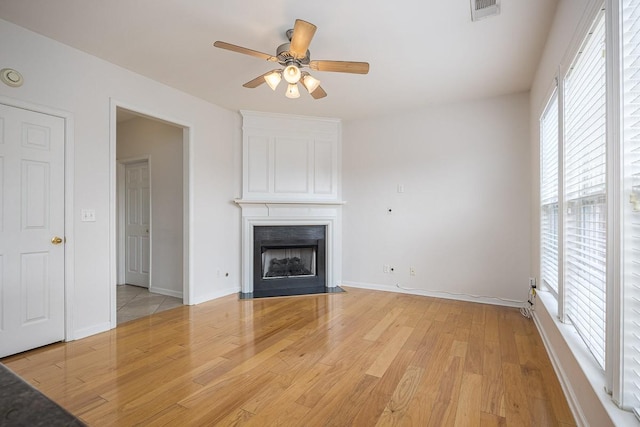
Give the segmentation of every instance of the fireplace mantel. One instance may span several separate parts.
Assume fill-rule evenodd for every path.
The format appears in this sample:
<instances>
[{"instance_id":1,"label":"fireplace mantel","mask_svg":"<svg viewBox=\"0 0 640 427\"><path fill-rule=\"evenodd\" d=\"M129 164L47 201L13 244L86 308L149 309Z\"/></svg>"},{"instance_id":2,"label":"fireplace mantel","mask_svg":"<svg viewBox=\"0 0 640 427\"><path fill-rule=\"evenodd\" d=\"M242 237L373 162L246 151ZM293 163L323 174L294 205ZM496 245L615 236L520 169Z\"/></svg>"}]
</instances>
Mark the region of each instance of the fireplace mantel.
<instances>
[{"instance_id":1,"label":"fireplace mantel","mask_svg":"<svg viewBox=\"0 0 640 427\"><path fill-rule=\"evenodd\" d=\"M276 206L291 205L299 205L312 206L316 205L323 206L332 206L330 205L340 206L344 205L348 202L344 201L305 201L301 200L295 201L283 201L242 199L234 199L234 203L235 203L242 207L246 206L247 207L258 205L271 206L278 207Z\"/></svg>"}]
</instances>

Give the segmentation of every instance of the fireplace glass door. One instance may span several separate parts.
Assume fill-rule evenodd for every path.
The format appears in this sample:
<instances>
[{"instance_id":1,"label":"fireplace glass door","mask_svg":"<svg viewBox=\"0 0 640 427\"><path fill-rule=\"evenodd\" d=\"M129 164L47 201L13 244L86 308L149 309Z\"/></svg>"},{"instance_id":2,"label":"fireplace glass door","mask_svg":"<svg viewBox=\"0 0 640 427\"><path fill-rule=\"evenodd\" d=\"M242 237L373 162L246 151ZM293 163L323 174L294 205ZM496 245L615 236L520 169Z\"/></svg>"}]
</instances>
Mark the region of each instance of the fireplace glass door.
<instances>
[{"instance_id":1,"label":"fireplace glass door","mask_svg":"<svg viewBox=\"0 0 640 427\"><path fill-rule=\"evenodd\" d=\"M262 274L264 279L276 279L290 277L310 277L316 275L316 247L301 247L297 248L291 247L286 248L266 249L262 254Z\"/></svg>"}]
</instances>

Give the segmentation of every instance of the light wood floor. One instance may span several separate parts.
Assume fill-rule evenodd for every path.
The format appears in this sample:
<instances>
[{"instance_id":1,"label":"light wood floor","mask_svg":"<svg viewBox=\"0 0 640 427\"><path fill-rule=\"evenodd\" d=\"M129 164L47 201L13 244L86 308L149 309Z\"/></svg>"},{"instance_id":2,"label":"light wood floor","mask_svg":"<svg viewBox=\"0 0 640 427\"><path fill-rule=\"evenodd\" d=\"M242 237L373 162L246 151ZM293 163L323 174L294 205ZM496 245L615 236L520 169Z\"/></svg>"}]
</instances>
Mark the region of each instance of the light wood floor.
<instances>
[{"instance_id":1,"label":"light wood floor","mask_svg":"<svg viewBox=\"0 0 640 427\"><path fill-rule=\"evenodd\" d=\"M348 288L348 293L239 301L234 295L192 307L180 307L123 324L114 330L71 343L54 345L1 360L6 365L91 426L134 425L369 426L382 425L425 426L565 426L576 425L533 322L521 316L518 309Z\"/></svg>"}]
</instances>

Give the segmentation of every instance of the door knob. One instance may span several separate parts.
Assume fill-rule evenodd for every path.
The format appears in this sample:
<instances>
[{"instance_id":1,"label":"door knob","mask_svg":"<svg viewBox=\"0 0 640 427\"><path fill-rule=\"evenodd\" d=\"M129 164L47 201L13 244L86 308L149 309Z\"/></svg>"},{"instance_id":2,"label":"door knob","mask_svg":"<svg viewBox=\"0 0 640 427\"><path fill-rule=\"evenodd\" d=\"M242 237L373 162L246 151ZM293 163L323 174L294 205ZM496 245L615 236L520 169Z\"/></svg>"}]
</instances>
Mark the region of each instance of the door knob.
<instances>
[{"instance_id":1,"label":"door knob","mask_svg":"<svg viewBox=\"0 0 640 427\"><path fill-rule=\"evenodd\" d=\"M52 238L51 241L52 244L57 245L63 242L63 239L60 237L56 236Z\"/></svg>"}]
</instances>

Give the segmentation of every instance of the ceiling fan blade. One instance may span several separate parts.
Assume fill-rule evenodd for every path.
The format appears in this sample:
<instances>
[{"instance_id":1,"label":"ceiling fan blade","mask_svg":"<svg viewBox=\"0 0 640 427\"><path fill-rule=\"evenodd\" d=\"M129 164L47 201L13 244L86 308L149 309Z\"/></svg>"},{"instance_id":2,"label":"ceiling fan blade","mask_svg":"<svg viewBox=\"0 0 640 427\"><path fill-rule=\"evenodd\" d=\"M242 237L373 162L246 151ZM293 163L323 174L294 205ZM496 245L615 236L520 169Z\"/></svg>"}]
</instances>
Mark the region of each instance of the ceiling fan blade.
<instances>
[{"instance_id":1,"label":"ceiling fan blade","mask_svg":"<svg viewBox=\"0 0 640 427\"><path fill-rule=\"evenodd\" d=\"M322 87L318 86L312 93L311 91L311 96L315 99L319 99L327 96L327 94Z\"/></svg>"},{"instance_id":2,"label":"ceiling fan blade","mask_svg":"<svg viewBox=\"0 0 640 427\"><path fill-rule=\"evenodd\" d=\"M228 50L235 52L252 56L269 61L277 62L277 58L271 55L261 52L239 46L228 43L221 41L217 41L212 44L216 47Z\"/></svg>"},{"instance_id":3,"label":"ceiling fan blade","mask_svg":"<svg viewBox=\"0 0 640 427\"><path fill-rule=\"evenodd\" d=\"M248 88L255 88L262 84L266 82L265 78L264 78L266 75L271 73L273 71L268 71L268 72L255 78L252 80L243 84L243 87Z\"/></svg>"},{"instance_id":4,"label":"ceiling fan blade","mask_svg":"<svg viewBox=\"0 0 640 427\"><path fill-rule=\"evenodd\" d=\"M369 64L366 62L338 61L322 60L314 60L309 62L309 68L316 71L338 72L362 74L367 74L369 70Z\"/></svg>"},{"instance_id":5,"label":"ceiling fan blade","mask_svg":"<svg viewBox=\"0 0 640 427\"><path fill-rule=\"evenodd\" d=\"M297 19L293 30L293 34L290 45L290 53L296 58L304 58L317 28L315 25L303 20Z\"/></svg>"}]
</instances>

